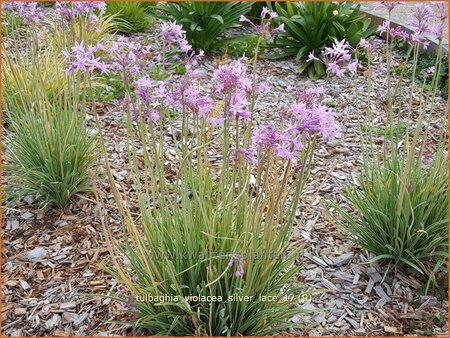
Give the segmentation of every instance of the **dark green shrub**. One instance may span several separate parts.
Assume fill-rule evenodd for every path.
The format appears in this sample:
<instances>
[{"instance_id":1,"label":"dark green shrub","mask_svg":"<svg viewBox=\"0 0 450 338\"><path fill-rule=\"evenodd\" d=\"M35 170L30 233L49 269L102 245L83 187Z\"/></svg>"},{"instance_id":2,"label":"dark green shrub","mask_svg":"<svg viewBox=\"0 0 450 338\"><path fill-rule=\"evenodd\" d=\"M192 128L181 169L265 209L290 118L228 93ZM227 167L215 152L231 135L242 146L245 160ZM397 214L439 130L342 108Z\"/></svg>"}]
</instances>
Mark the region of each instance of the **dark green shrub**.
<instances>
[{"instance_id":1,"label":"dark green shrub","mask_svg":"<svg viewBox=\"0 0 450 338\"><path fill-rule=\"evenodd\" d=\"M370 19L365 18L360 12L360 5L355 5L352 3L318 2L295 2L282 5L276 2L275 7L279 15L279 19L285 26L285 33L280 34L275 43L277 47L281 49L283 56L296 56L296 60L306 59L310 52L317 56L326 47L330 47L335 40L340 40L345 39L354 47L358 44L361 38L366 38L375 32L375 28L369 29ZM323 66L320 62L313 62L311 61L304 64L299 71L307 70L309 77L319 77L325 74Z\"/></svg>"},{"instance_id":2,"label":"dark green shrub","mask_svg":"<svg viewBox=\"0 0 450 338\"><path fill-rule=\"evenodd\" d=\"M186 32L188 42L192 45L195 50L202 50L206 52L217 50L232 42L245 40L249 36L224 37L224 33L231 28L240 27L239 18L250 10L252 3L246 2L241 3L237 2L178 2L176 3L168 3L163 9L164 15L160 16L163 20L174 20L179 24L181 24Z\"/></svg>"}]
</instances>

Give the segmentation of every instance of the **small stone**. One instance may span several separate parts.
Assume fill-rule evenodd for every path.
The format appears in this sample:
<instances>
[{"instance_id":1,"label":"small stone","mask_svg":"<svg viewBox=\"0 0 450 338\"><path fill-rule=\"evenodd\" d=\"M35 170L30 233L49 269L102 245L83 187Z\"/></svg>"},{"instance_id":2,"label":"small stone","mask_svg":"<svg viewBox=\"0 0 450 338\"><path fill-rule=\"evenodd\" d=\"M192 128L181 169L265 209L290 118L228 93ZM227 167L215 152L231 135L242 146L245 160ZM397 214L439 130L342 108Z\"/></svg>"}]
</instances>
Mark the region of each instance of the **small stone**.
<instances>
[{"instance_id":1,"label":"small stone","mask_svg":"<svg viewBox=\"0 0 450 338\"><path fill-rule=\"evenodd\" d=\"M29 205L33 204L34 200L33 196L29 195L23 198L23 200Z\"/></svg>"},{"instance_id":2,"label":"small stone","mask_svg":"<svg viewBox=\"0 0 450 338\"><path fill-rule=\"evenodd\" d=\"M23 280L19 280L19 282L23 290L27 290L30 289L30 285L25 281Z\"/></svg>"},{"instance_id":3,"label":"small stone","mask_svg":"<svg viewBox=\"0 0 450 338\"><path fill-rule=\"evenodd\" d=\"M38 261L40 260L47 255L47 250L41 247L36 247L36 248L30 251L26 254L26 257L31 261Z\"/></svg>"},{"instance_id":4,"label":"small stone","mask_svg":"<svg viewBox=\"0 0 450 338\"><path fill-rule=\"evenodd\" d=\"M16 316L25 315L27 311L27 309L25 308L16 308L14 311L14 313Z\"/></svg>"},{"instance_id":5,"label":"small stone","mask_svg":"<svg viewBox=\"0 0 450 338\"><path fill-rule=\"evenodd\" d=\"M34 214L30 212L26 211L28 212L23 213L21 216L22 219L27 220L32 219L30 218L34 217Z\"/></svg>"}]
</instances>

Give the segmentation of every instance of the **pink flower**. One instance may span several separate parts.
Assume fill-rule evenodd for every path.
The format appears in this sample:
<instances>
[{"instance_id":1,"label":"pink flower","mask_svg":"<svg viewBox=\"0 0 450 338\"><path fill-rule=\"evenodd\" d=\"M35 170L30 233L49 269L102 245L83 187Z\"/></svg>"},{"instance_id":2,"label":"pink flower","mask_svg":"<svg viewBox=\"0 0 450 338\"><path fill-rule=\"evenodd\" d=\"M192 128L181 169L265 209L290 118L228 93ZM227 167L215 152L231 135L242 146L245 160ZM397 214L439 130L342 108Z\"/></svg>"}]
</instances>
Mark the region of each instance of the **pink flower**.
<instances>
[{"instance_id":1,"label":"pink flower","mask_svg":"<svg viewBox=\"0 0 450 338\"><path fill-rule=\"evenodd\" d=\"M74 46L71 48L71 52L66 50L63 52L68 66L66 70L66 74L69 75L75 71L91 71L96 70L105 75L109 74L109 69L108 65L101 61L100 62L100 58L94 57L96 52L103 49L103 46L99 44L95 46L89 46L86 48L83 43L83 41L79 42L81 43L75 42Z\"/></svg>"},{"instance_id":2,"label":"pink flower","mask_svg":"<svg viewBox=\"0 0 450 338\"><path fill-rule=\"evenodd\" d=\"M335 75L339 77L344 77L346 70L352 74L356 72L357 65L356 61L351 61L352 59L350 51L351 51L351 47L349 43L344 39L340 41L336 40L331 47L326 47L322 52L322 61L326 68L327 73Z\"/></svg>"},{"instance_id":3,"label":"pink flower","mask_svg":"<svg viewBox=\"0 0 450 338\"><path fill-rule=\"evenodd\" d=\"M192 50L192 46L188 44L188 43L185 37L186 32L182 29L182 25L177 25L176 22L162 22L158 27L161 35L164 41L169 45L177 45L182 52L186 53Z\"/></svg>"},{"instance_id":4,"label":"pink flower","mask_svg":"<svg viewBox=\"0 0 450 338\"><path fill-rule=\"evenodd\" d=\"M249 148L239 147L237 151L235 147L233 147L230 152L230 163L235 164L239 158L241 158L247 163L252 165L256 165L257 163L256 151L254 148L250 147Z\"/></svg>"},{"instance_id":5,"label":"pink flower","mask_svg":"<svg viewBox=\"0 0 450 338\"><path fill-rule=\"evenodd\" d=\"M377 32L381 33L385 33L389 32L390 28L390 21L386 20L384 21L383 21L382 25L381 25L377 28Z\"/></svg>"},{"instance_id":6,"label":"pink flower","mask_svg":"<svg viewBox=\"0 0 450 338\"><path fill-rule=\"evenodd\" d=\"M42 18L43 14L41 9L37 6L37 2L23 2L16 1L14 2L7 2L2 5L4 9L20 16L23 24L27 24L38 23Z\"/></svg>"},{"instance_id":7,"label":"pink flower","mask_svg":"<svg viewBox=\"0 0 450 338\"><path fill-rule=\"evenodd\" d=\"M237 265L237 269L235 273L235 276L238 278L242 277L244 274L244 265L245 261L244 260L240 255L233 255L230 260L228 264L228 268L232 268L235 263Z\"/></svg>"},{"instance_id":8,"label":"pink flower","mask_svg":"<svg viewBox=\"0 0 450 338\"><path fill-rule=\"evenodd\" d=\"M320 61L320 59L316 57L315 57L313 52L310 52L308 56L308 60L307 58L306 62L315 61Z\"/></svg>"},{"instance_id":9,"label":"pink flower","mask_svg":"<svg viewBox=\"0 0 450 338\"><path fill-rule=\"evenodd\" d=\"M213 92L217 94L225 94L241 90L244 90L250 92L252 89L252 81L246 75L247 67L238 61L234 61L227 65L223 65L214 71L213 77L212 79L214 83L213 88Z\"/></svg>"},{"instance_id":10,"label":"pink flower","mask_svg":"<svg viewBox=\"0 0 450 338\"><path fill-rule=\"evenodd\" d=\"M382 2L376 2L375 7L378 8L384 8L388 10L390 12L398 6L404 4L404 2L385 1L380 1Z\"/></svg>"},{"instance_id":11,"label":"pink flower","mask_svg":"<svg viewBox=\"0 0 450 338\"><path fill-rule=\"evenodd\" d=\"M256 34L260 36L267 41L270 42L272 41L275 34L280 32L284 32L284 23L275 28L271 28L272 21L278 16L276 12L269 11L267 7L263 7L263 9L261 13L261 17L260 24L257 26L247 18L245 16L241 15L239 22L247 23L251 24Z\"/></svg>"},{"instance_id":12,"label":"pink flower","mask_svg":"<svg viewBox=\"0 0 450 338\"><path fill-rule=\"evenodd\" d=\"M359 43L358 46L359 47L364 49L368 51L372 49L372 46L366 39L362 38Z\"/></svg>"},{"instance_id":13,"label":"pink flower","mask_svg":"<svg viewBox=\"0 0 450 338\"><path fill-rule=\"evenodd\" d=\"M428 166L430 164L431 160L431 154L428 150L424 155L422 161L424 165Z\"/></svg>"},{"instance_id":14,"label":"pink flower","mask_svg":"<svg viewBox=\"0 0 450 338\"><path fill-rule=\"evenodd\" d=\"M56 13L57 17L63 18L69 21L75 18L80 17L85 17L89 18L92 24L95 24L98 20L96 13L104 14L106 10L106 2L87 1L75 2L69 1L64 2L56 2Z\"/></svg>"}]
</instances>

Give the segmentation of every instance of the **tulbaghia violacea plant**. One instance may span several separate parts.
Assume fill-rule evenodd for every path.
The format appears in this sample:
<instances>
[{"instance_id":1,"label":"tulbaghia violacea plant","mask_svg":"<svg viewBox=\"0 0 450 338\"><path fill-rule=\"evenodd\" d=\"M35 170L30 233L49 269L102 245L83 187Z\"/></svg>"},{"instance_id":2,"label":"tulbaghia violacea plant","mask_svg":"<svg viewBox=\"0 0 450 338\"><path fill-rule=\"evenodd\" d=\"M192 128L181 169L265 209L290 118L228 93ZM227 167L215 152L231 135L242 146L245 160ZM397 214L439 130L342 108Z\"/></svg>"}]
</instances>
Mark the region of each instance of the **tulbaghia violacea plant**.
<instances>
[{"instance_id":1,"label":"tulbaghia violacea plant","mask_svg":"<svg viewBox=\"0 0 450 338\"><path fill-rule=\"evenodd\" d=\"M14 1L12 2L3 2L2 6L4 10L10 12L11 14L19 16L21 19L22 23L27 25L37 23L42 19L43 14L41 10L37 5L37 2L24 2Z\"/></svg>"},{"instance_id":2,"label":"tulbaghia violacea plant","mask_svg":"<svg viewBox=\"0 0 450 338\"><path fill-rule=\"evenodd\" d=\"M440 274L446 276L448 268L448 182L446 117L440 116L436 96L440 72L442 65L442 37L439 38L435 64L428 72L427 76L432 76L431 86L417 84L415 80L420 50L426 48L430 42L425 38L430 31L430 19L434 16L429 4L419 3L409 17L410 24L416 28L411 34L391 27L389 21L385 21L378 30L386 35L386 74L385 79L387 86L384 137L382 148L376 146L373 135L377 128L373 125L372 97L373 77L368 76L367 97L356 95L366 101L365 123L361 128L361 133L369 131L369 137L361 136L364 164L358 187L348 187L346 198L356 211L357 217L344 211L336 205L347 224L342 227L353 240L363 248L375 253L375 260L388 261L396 267L411 268L428 278L426 293L431 285L435 285ZM407 62L412 62L410 87L405 88L404 76L409 76L404 69L397 78L393 75L392 58L392 49L396 38L408 43ZM369 73L374 73L371 55L372 49L367 41L363 41L359 47L365 49L369 66ZM443 127L439 130L432 130L432 119L442 119ZM406 129L403 135L393 131L398 130L401 125L405 125ZM438 11L437 16L444 25L446 16ZM361 102L355 102L355 107L362 107ZM410 120L416 115L416 121ZM417 105L413 104L417 97Z\"/></svg>"},{"instance_id":3,"label":"tulbaghia violacea plant","mask_svg":"<svg viewBox=\"0 0 450 338\"><path fill-rule=\"evenodd\" d=\"M16 46L5 47L2 62L2 79L5 86L3 93L4 103L3 112L9 127L5 131L6 141L4 145L6 163L3 167L7 184L4 188L5 200L13 205L18 199L32 195L38 203L61 208L67 205L75 195L89 190L88 176L97 155L94 139L88 136L86 125L85 87L76 78L68 79L64 73L64 63L59 52L54 51L51 44L43 52L38 35L34 28L26 31L25 40L28 53Z\"/></svg>"},{"instance_id":4,"label":"tulbaghia violacea plant","mask_svg":"<svg viewBox=\"0 0 450 338\"><path fill-rule=\"evenodd\" d=\"M55 48L61 51L65 49L69 49L76 43L83 43L87 46L102 43L109 43L111 40L111 34L115 32L119 23L115 21L115 15L105 16L106 2L94 2L84 1L79 2L66 1L62 2L56 2L55 7L55 17L50 20L46 18L46 26L45 37L48 43L53 43Z\"/></svg>"},{"instance_id":5,"label":"tulbaghia violacea plant","mask_svg":"<svg viewBox=\"0 0 450 338\"><path fill-rule=\"evenodd\" d=\"M317 88L291 91L296 103L285 109L280 109L280 123L252 124L255 96L264 94L268 85L259 84L255 75L249 72L247 58L231 61L216 68L208 80L195 70L203 54L182 52L182 61L186 70L184 75L173 74L162 80L153 78L140 70L124 76L126 91L124 106L127 119L127 148L135 190L135 203L139 209L139 220L134 217L116 185L107 161L107 171L124 226L124 240L111 245L113 264L106 268L123 287L118 294L110 296L122 303L137 319L129 324L144 328L157 335L260 335L271 334L296 325L287 320L304 311L297 303L304 286L296 284L293 278L299 269L295 261L300 248L289 241L292 227L296 220L298 202L311 167L316 142L334 138L334 113L319 103L324 90ZM163 38L168 45L184 46L183 34L177 29L162 29ZM169 124L165 117L170 111L178 111L179 119ZM159 67L165 58L156 56L146 66ZM121 69L124 74L130 70L128 66Z\"/></svg>"}]
</instances>

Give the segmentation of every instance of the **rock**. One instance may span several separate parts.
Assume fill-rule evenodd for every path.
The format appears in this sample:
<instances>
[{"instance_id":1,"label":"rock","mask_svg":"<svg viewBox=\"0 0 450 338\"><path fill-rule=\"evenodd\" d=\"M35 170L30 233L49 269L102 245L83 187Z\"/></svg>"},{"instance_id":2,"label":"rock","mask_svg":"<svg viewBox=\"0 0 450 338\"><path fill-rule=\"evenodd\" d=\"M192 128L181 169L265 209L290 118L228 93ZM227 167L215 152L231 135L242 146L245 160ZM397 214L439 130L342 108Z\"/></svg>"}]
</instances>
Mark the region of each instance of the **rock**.
<instances>
[{"instance_id":1,"label":"rock","mask_svg":"<svg viewBox=\"0 0 450 338\"><path fill-rule=\"evenodd\" d=\"M36 248L30 251L26 254L26 257L31 261L39 261L47 255L47 250L41 247L36 247Z\"/></svg>"},{"instance_id":2,"label":"rock","mask_svg":"<svg viewBox=\"0 0 450 338\"><path fill-rule=\"evenodd\" d=\"M16 308L14 311L14 313L16 316L25 315L27 313L27 309L25 308Z\"/></svg>"},{"instance_id":3,"label":"rock","mask_svg":"<svg viewBox=\"0 0 450 338\"><path fill-rule=\"evenodd\" d=\"M19 280L19 282L23 290L27 290L30 289L30 285L25 281L23 280Z\"/></svg>"},{"instance_id":4,"label":"rock","mask_svg":"<svg viewBox=\"0 0 450 338\"><path fill-rule=\"evenodd\" d=\"M26 211L28 212L23 213L21 216L22 219L27 220L32 219L30 218L34 217L34 214L30 212Z\"/></svg>"},{"instance_id":5,"label":"rock","mask_svg":"<svg viewBox=\"0 0 450 338\"><path fill-rule=\"evenodd\" d=\"M34 200L33 196L29 195L23 198L23 200L29 205L33 204Z\"/></svg>"},{"instance_id":6,"label":"rock","mask_svg":"<svg viewBox=\"0 0 450 338\"><path fill-rule=\"evenodd\" d=\"M87 135L90 137L96 137L98 135L98 131L99 130L90 128L88 129L87 130Z\"/></svg>"}]
</instances>

